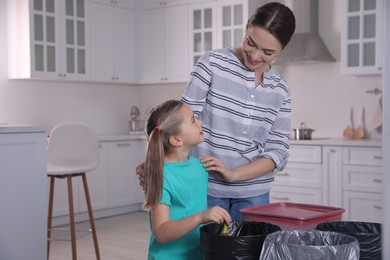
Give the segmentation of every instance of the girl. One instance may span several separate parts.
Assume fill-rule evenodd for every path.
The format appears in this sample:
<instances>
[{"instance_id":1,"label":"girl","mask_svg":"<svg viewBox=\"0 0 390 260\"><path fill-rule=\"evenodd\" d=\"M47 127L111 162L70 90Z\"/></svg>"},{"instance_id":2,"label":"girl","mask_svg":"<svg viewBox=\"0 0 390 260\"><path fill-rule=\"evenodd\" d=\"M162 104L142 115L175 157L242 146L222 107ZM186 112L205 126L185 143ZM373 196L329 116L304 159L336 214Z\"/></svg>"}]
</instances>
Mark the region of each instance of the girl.
<instances>
[{"instance_id":1,"label":"girl","mask_svg":"<svg viewBox=\"0 0 390 260\"><path fill-rule=\"evenodd\" d=\"M208 173L197 158L189 156L191 148L203 141L202 121L196 119L191 109L181 101L175 100L169 100L152 110L146 125L148 140L147 152L143 171L145 186L145 208L150 209L151 234L148 259L197 259L201 259L200 252L200 235L199 226L208 222L225 223L231 223L231 218L227 211L218 206L207 209L207 191Z\"/></svg>"}]
</instances>

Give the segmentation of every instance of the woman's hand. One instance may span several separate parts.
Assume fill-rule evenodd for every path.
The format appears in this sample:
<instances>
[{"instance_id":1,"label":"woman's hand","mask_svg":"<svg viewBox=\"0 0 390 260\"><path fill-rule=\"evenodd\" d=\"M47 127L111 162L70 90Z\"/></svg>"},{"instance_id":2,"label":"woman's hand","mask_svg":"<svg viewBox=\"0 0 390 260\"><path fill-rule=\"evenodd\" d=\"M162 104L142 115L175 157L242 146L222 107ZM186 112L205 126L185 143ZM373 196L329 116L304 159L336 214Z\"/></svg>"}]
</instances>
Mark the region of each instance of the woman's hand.
<instances>
[{"instance_id":1,"label":"woman's hand","mask_svg":"<svg viewBox=\"0 0 390 260\"><path fill-rule=\"evenodd\" d=\"M234 180L234 175L233 171L227 168L221 161L214 157L210 156L200 156L199 158L201 162L202 162L204 167L209 173L209 174L218 179L222 179L229 182L233 182Z\"/></svg>"}]
</instances>

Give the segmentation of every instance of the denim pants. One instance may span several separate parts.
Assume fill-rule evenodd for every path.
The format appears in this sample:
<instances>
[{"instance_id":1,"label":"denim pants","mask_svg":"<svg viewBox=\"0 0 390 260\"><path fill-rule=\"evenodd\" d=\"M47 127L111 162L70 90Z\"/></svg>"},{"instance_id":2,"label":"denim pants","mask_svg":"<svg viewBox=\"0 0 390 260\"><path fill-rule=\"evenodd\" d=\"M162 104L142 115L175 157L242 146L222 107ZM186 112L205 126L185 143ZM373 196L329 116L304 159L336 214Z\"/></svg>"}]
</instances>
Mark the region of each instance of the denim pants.
<instances>
[{"instance_id":1,"label":"denim pants","mask_svg":"<svg viewBox=\"0 0 390 260\"><path fill-rule=\"evenodd\" d=\"M256 206L269 203L269 192L266 193L258 196L245 198L220 198L208 195L207 197L208 203L208 208L210 208L214 206L219 206L223 208L228 211L231 216L233 221L242 221L243 217L241 216L240 209Z\"/></svg>"}]
</instances>

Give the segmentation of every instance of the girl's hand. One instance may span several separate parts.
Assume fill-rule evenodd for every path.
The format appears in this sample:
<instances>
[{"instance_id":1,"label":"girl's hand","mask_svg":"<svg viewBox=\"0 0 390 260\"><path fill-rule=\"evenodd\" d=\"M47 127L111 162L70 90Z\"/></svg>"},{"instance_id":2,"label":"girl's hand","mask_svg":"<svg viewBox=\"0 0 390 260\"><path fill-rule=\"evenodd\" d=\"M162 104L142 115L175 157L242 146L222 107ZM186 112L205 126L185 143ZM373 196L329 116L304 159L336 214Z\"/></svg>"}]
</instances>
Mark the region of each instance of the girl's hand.
<instances>
[{"instance_id":1,"label":"girl's hand","mask_svg":"<svg viewBox=\"0 0 390 260\"><path fill-rule=\"evenodd\" d=\"M200 156L199 158L204 167L209 173L209 174L218 179L222 179L229 182L233 182L234 180L234 176L233 171L227 168L221 161L214 157L210 156Z\"/></svg>"},{"instance_id":2,"label":"girl's hand","mask_svg":"<svg viewBox=\"0 0 390 260\"><path fill-rule=\"evenodd\" d=\"M207 210L200 213L200 221L203 225L204 224L211 222L214 222L220 224L224 223L228 224L232 221L231 217L228 212L224 209L218 206L213 206L215 207L210 208Z\"/></svg>"}]
</instances>

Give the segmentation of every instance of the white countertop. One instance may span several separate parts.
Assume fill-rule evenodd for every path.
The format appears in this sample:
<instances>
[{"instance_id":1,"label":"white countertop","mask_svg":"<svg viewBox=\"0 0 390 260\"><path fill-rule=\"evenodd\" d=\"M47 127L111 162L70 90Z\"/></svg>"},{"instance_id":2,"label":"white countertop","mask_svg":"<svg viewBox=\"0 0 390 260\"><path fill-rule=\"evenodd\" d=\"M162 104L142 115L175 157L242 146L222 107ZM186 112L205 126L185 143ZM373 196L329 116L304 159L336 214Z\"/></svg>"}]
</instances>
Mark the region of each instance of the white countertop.
<instances>
[{"instance_id":1,"label":"white countertop","mask_svg":"<svg viewBox=\"0 0 390 260\"><path fill-rule=\"evenodd\" d=\"M138 132L136 133L127 134L109 135L102 135L98 136L98 140L101 141L120 141L139 140L146 140L146 137L144 133L142 132Z\"/></svg>"},{"instance_id":2,"label":"white countertop","mask_svg":"<svg viewBox=\"0 0 390 260\"><path fill-rule=\"evenodd\" d=\"M311 140L290 140L290 145L313 145L336 146L352 146L373 147L382 147L382 140L376 139L351 140L339 138L315 138ZM110 135L102 135L98 136L98 141L119 141L142 140L146 140L146 135L142 132L137 133L126 134Z\"/></svg>"},{"instance_id":3,"label":"white countertop","mask_svg":"<svg viewBox=\"0 0 390 260\"><path fill-rule=\"evenodd\" d=\"M367 139L355 140L351 139L333 138L315 138L311 140L290 140L290 144L293 145L315 145L336 146L354 146L373 147L381 147L382 145L382 140L378 139Z\"/></svg>"},{"instance_id":4,"label":"white countertop","mask_svg":"<svg viewBox=\"0 0 390 260\"><path fill-rule=\"evenodd\" d=\"M44 126L30 125L16 125L0 124L0 134L19 133L24 133L43 132L47 132L48 128Z\"/></svg>"}]
</instances>

